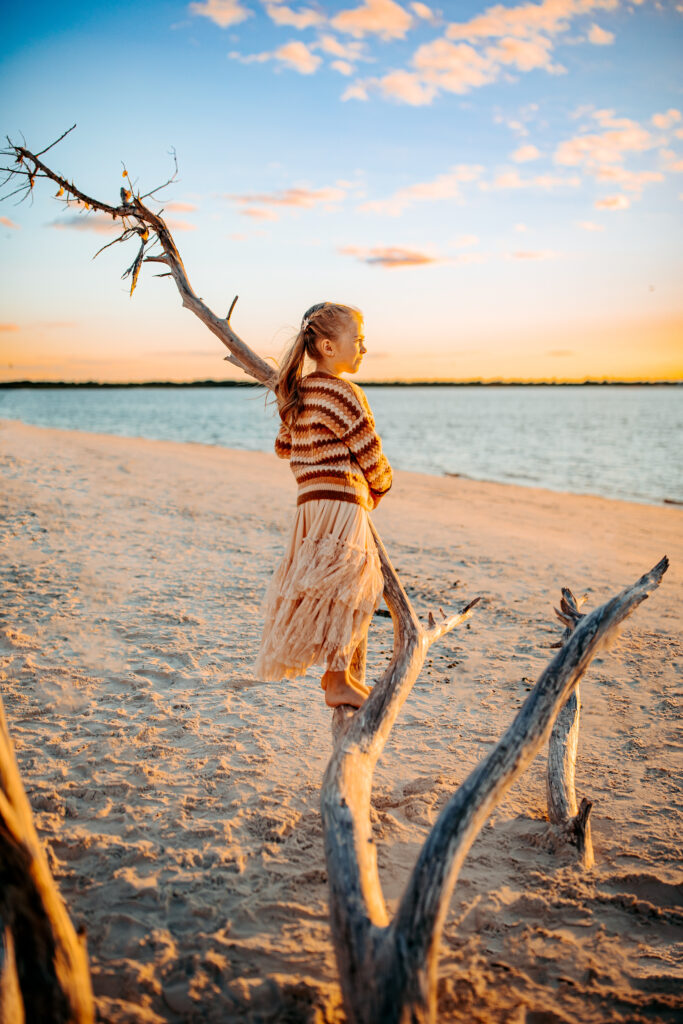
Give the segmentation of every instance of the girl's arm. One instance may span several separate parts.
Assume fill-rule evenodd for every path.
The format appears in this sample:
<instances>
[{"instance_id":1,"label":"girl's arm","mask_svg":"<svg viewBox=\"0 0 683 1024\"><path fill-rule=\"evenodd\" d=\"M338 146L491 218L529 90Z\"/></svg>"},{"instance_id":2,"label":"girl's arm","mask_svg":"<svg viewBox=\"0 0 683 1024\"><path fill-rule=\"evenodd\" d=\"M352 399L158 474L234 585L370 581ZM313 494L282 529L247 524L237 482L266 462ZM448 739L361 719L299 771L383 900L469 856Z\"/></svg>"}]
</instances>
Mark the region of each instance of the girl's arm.
<instances>
[{"instance_id":1,"label":"girl's arm","mask_svg":"<svg viewBox=\"0 0 683 1024\"><path fill-rule=\"evenodd\" d=\"M291 455L291 433L289 428L285 422L281 421L280 427L274 445L276 455L280 458L289 460Z\"/></svg>"},{"instance_id":2,"label":"girl's arm","mask_svg":"<svg viewBox=\"0 0 683 1024\"><path fill-rule=\"evenodd\" d=\"M392 472L390 464L383 453L381 440L375 429L374 419L364 394L361 392L362 398L356 394L356 388L352 387L353 393L356 402L358 415L353 423L340 439L348 448L360 466L371 490L375 508L380 500L392 486Z\"/></svg>"}]
</instances>

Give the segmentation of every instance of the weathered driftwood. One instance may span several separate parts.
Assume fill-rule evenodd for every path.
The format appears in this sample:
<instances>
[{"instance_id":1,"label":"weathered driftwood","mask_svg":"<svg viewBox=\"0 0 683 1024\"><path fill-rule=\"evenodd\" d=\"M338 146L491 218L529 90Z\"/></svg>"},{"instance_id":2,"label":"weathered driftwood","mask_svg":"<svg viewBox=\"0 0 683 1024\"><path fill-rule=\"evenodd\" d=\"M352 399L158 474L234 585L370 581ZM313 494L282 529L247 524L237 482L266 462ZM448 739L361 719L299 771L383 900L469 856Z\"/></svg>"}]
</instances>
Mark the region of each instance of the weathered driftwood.
<instances>
[{"instance_id":1,"label":"weathered driftwood","mask_svg":"<svg viewBox=\"0 0 683 1024\"><path fill-rule=\"evenodd\" d=\"M377 538L382 557L386 601L394 620L395 639L393 660L367 700L356 713L344 707L335 712L336 743L323 783L322 804L331 899L331 921L346 1011L350 1024L425 1024L436 1021L436 984L439 941L455 880L465 856L487 816L547 740L557 712L588 667L596 651L608 641L615 628L658 586L669 562L665 557L647 574L581 621L559 653L553 658L501 740L458 789L441 814L422 849L393 921L389 923L380 885L369 817L372 772L396 717L417 676L430 644L468 615L468 610L426 630L421 626Z\"/></svg>"},{"instance_id":2,"label":"weathered driftwood","mask_svg":"<svg viewBox=\"0 0 683 1024\"><path fill-rule=\"evenodd\" d=\"M567 838L577 849L584 867L589 868L594 864L594 857L589 817L593 803L585 797L578 806L575 789L575 772L579 735L581 702L578 682L575 688L558 714L549 739L546 784L549 820L561 829ZM556 646L562 647L584 615L579 611L586 599L586 594L578 600L568 588L563 588L560 610L555 609L556 615L565 626L562 640Z\"/></svg>"},{"instance_id":3,"label":"weathered driftwood","mask_svg":"<svg viewBox=\"0 0 683 1024\"><path fill-rule=\"evenodd\" d=\"M455 879L468 850L485 819L548 738L557 711L568 698L597 650L614 628L659 584L668 564L666 558L633 585L585 618L548 666L502 739L457 791L442 812L423 847L393 921L389 922L379 880L369 815L373 770L398 714L419 673L430 644L470 616L475 600L457 614L422 627L375 531L385 585L385 598L394 622L394 650L391 662L360 710L342 707L333 714L334 750L322 785L322 809L330 890L330 916L344 1002L350 1024L425 1024L436 1020L436 980L439 941ZM96 201L52 171L32 152L9 141L5 154L16 162L7 169L9 180L23 179L20 189L30 196L36 177L47 177L60 186L72 201L121 219L124 229L117 242L138 235L142 245L129 271L134 286L143 261L165 263L184 303L229 349L229 360L272 390L276 372L246 346L228 324L235 300L226 319L218 317L193 293L174 241L160 214L154 214L132 190L122 190L122 205L114 206ZM149 247L157 241L162 253L148 256ZM364 668L365 650L357 652L357 666Z\"/></svg>"},{"instance_id":4,"label":"weathered driftwood","mask_svg":"<svg viewBox=\"0 0 683 1024\"><path fill-rule=\"evenodd\" d=\"M23 1021L56 1024L88 1024L94 1020L94 1006L84 936L76 934L49 869L46 856L35 829L31 810L15 759L2 705L0 700L0 938L3 948L0 954L0 1024L19 1024Z\"/></svg>"}]
</instances>

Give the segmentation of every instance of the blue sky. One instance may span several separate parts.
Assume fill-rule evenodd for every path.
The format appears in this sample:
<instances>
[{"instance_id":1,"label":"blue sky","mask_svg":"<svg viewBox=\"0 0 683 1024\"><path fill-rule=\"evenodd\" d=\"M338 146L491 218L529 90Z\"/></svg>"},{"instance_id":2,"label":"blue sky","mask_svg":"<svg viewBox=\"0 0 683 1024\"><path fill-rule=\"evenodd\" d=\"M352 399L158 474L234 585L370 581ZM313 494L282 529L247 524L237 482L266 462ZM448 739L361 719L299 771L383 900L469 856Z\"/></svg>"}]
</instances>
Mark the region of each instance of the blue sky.
<instances>
[{"instance_id":1,"label":"blue sky","mask_svg":"<svg viewBox=\"0 0 683 1024\"><path fill-rule=\"evenodd\" d=\"M169 176L171 146L177 151L180 178L166 193L165 207L195 289L220 313L240 294L233 325L261 354L278 357L306 307L324 297L349 302L365 311L368 348L362 378L526 379L681 376L681 197L683 193L683 4L605 0L429 4L375 0L314 4L227 0L187 3L42 6L8 11L2 45L3 132L40 149L75 121L78 129L52 152L53 165L101 199L117 196L123 161L144 192ZM181 309L170 284L145 272L132 301L119 277L134 255L119 245L93 262L89 259L108 237L101 221L58 205L43 185L30 205L2 204L0 230L5 288L0 333L1 378L146 379L236 376L210 334Z\"/></svg>"}]
</instances>

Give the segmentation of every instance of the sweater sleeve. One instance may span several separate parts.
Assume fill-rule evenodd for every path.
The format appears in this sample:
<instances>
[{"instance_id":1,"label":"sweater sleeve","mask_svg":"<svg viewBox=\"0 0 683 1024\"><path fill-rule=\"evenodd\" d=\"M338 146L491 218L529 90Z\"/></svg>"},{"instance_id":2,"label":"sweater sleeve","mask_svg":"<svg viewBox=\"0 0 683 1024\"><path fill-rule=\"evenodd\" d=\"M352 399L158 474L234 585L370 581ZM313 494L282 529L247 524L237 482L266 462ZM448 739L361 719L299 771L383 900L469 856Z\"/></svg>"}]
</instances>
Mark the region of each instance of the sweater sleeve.
<instances>
[{"instance_id":1,"label":"sweater sleeve","mask_svg":"<svg viewBox=\"0 0 683 1024\"><path fill-rule=\"evenodd\" d=\"M360 466L372 492L380 496L388 492L392 484L392 469L386 457L383 453L381 440L375 429L374 419L365 395L359 387L347 382L355 405L357 414L348 429L340 436L340 440L346 445Z\"/></svg>"},{"instance_id":2,"label":"sweater sleeve","mask_svg":"<svg viewBox=\"0 0 683 1024\"><path fill-rule=\"evenodd\" d=\"M276 455L280 458L285 459L290 459L291 454L292 442L290 429L284 421L281 421L280 427L274 445Z\"/></svg>"}]
</instances>

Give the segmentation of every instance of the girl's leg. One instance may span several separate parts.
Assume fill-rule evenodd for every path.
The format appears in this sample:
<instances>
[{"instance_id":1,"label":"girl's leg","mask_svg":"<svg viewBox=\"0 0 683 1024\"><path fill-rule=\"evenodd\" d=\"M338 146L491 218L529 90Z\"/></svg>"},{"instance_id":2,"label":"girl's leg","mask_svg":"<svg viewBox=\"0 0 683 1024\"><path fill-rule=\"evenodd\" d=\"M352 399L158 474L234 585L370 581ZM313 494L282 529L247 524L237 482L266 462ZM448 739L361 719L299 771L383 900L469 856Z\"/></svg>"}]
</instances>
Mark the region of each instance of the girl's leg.
<instances>
[{"instance_id":1,"label":"girl's leg","mask_svg":"<svg viewBox=\"0 0 683 1024\"><path fill-rule=\"evenodd\" d=\"M367 654L367 645L368 633L367 629L365 633L361 638L352 655L348 671L351 676L355 685L369 693L369 689L365 684L365 678ZM330 669L321 678L321 687L326 690Z\"/></svg>"}]
</instances>

